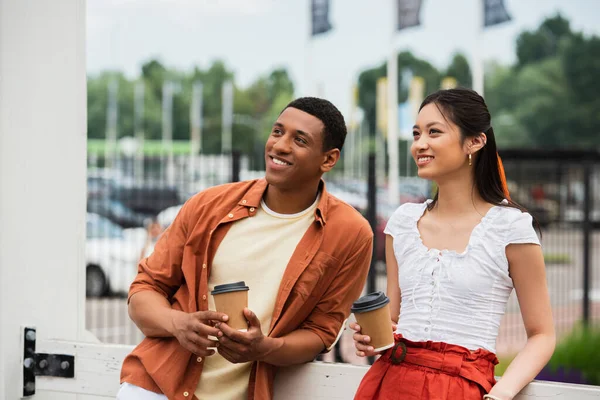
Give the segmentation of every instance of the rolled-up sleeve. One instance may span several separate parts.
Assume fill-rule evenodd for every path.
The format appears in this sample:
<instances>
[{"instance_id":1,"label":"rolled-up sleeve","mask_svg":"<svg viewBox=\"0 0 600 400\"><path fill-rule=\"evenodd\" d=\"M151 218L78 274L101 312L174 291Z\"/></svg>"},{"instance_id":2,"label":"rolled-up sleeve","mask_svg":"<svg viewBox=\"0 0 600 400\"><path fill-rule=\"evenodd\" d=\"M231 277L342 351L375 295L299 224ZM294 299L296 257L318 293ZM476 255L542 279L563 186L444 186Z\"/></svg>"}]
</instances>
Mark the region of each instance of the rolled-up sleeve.
<instances>
[{"instance_id":1,"label":"rolled-up sleeve","mask_svg":"<svg viewBox=\"0 0 600 400\"><path fill-rule=\"evenodd\" d=\"M308 317L299 328L309 330L320 337L328 351L334 346L341 332L344 323L349 316L352 303L360 296L365 284L371 262L373 242L373 237L371 233L361 236L347 258L323 296Z\"/></svg>"},{"instance_id":2,"label":"rolled-up sleeve","mask_svg":"<svg viewBox=\"0 0 600 400\"><path fill-rule=\"evenodd\" d=\"M149 257L141 259L138 265L138 272L136 277L130 287L128 297L128 302L134 294L142 291L149 290L157 292L166 298L171 298L177 290L183 283L182 262L184 249L187 239L187 228L189 221L190 206L188 201L181 209L173 222L161 235L155 246L152 254Z\"/></svg>"}]
</instances>

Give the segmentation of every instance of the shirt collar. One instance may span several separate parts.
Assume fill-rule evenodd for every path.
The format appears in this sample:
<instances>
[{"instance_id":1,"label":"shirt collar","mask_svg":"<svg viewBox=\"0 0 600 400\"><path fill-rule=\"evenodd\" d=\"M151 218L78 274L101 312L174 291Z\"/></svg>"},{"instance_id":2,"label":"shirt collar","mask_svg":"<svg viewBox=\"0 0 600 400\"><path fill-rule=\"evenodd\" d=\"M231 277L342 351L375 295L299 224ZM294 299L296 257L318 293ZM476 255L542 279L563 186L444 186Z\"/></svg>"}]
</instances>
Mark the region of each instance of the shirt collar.
<instances>
[{"instance_id":1,"label":"shirt collar","mask_svg":"<svg viewBox=\"0 0 600 400\"><path fill-rule=\"evenodd\" d=\"M258 208L268 185L267 181L264 179L259 179L247 190L242 199L238 203L239 206ZM315 217L322 225L326 225L327 208L329 195L326 190L325 182L321 179L319 189L321 194L320 199L315 212Z\"/></svg>"}]
</instances>

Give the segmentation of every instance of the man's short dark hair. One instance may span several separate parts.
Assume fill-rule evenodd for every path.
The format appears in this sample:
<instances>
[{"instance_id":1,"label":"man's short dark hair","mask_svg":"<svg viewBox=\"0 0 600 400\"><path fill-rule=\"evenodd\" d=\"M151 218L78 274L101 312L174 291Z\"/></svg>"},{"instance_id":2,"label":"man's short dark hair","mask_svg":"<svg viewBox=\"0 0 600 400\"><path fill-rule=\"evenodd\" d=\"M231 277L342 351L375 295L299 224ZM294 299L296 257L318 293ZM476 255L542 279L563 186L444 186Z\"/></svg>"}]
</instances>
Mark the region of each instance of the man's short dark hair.
<instances>
[{"instance_id":1,"label":"man's short dark hair","mask_svg":"<svg viewBox=\"0 0 600 400\"><path fill-rule=\"evenodd\" d=\"M327 151L336 148L341 151L345 141L347 130L344 118L340 111L330 102L324 99L312 97L301 97L290 102L285 108L292 107L307 113L319 119L324 124L323 137L323 151Z\"/></svg>"}]
</instances>

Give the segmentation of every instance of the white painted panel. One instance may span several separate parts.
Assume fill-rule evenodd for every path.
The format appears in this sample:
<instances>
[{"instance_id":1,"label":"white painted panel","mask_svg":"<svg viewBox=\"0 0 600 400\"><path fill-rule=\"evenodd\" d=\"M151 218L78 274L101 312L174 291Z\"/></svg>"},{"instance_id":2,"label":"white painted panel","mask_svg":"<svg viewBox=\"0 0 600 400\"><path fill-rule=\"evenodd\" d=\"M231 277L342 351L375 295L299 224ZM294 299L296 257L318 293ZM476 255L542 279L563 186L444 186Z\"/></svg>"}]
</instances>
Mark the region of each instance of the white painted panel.
<instances>
[{"instance_id":1,"label":"white painted panel","mask_svg":"<svg viewBox=\"0 0 600 400\"><path fill-rule=\"evenodd\" d=\"M19 347L22 326L36 326L39 339L57 338L80 341L83 330L85 217L86 191L86 97L85 44L85 0L0 0L0 344L0 399L16 400L22 394L20 361L23 349ZM76 396L45 396L41 392L35 400L57 399L70 400Z\"/></svg>"},{"instance_id":2,"label":"white painted panel","mask_svg":"<svg viewBox=\"0 0 600 400\"><path fill-rule=\"evenodd\" d=\"M39 378L39 385L47 390L99 396L114 397L119 387L120 368L124 357L134 348L130 346L60 342L43 342L42 347L45 351L57 353L74 354L76 358L75 379L66 380ZM281 369L276 378L274 390L276 400L343 400L352 399L359 384L368 367L345 364L314 362L309 364ZM555 400L600 400L600 387L543 382L533 382L514 400L528 400L538 398L551 398Z\"/></svg>"}]
</instances>

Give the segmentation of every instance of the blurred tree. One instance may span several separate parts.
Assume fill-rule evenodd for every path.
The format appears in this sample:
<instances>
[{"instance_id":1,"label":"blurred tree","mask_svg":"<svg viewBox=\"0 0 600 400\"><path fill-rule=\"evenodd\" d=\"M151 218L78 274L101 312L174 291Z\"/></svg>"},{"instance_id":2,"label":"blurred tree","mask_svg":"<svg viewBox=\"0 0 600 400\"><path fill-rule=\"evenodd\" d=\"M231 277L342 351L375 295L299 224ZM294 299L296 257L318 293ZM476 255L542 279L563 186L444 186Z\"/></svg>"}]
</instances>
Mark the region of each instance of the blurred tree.
<instances>
[{"instance_id":1,"label":"blurred tree","mask_svg":"<svg viewBox=\"0 0 600 400\"><path fill-rule=\"evenodd\" d=\"M600 70L600 38L595 36L586 39L581 33L573 36L561 53L561 60L564 71L566 83L568 88L569 118L570 131L569 140L575 140L583 146L596 146L600 145L598 134L600 130L600 92L600 83L598 79L598 74Z\"/></svg>"},{"instance_id":2,"label":"blurred tree","mask_svg":"<svg viewBox=\"0 0 600 400\"><path fill-rule=\"evenodd\" d=\"M140 79L145 85L144 120L144 132L147 139L160 140L162 136L162 109L163 85L167 80L174 84L173 103L173 140L188 140L190 136L190 107L193 82L200 81L203 85L203 153L219 153L221 149L221 132L222 86L225 81L234 79L234 75L222 61L216 61L206 70L195 67L190 73L169 69L158 60L152 59L142 65ZM241 150L252 150L261 136L262 121L265 115L271 112L274 103L280 104L281 97L291 101L293 94L293 84L286 70L279 68L258 79L246 89L234 87L234 115L243 117L234 120L233 133L234 148ZM127 79L122 73L106 71L94 76L88 76L88 138L102 139L106 138L106 119L108 103L108 84L113 79L118 80L118 137L133 136L134 88L136 81Z\"/></svg>"},{"instance_id":3,"label":"blurred tree","mask_svg":"<svg viewBox=\"0 0 600 400\"><path fill-rule=\"evenodd\" d=\"M470 88L472 87L472 76L469 64L465 56L460 53L456 53L453 57L451 63L447 69L445 75L446 76L456 78L458 86Z\"/></svg>"},{"instance_id":4,"label":"blurred tree","mask_svg":"<svg viewBox=\"0 0 600 400\"><path fill-rule=\"evenodd\" d=\"M425 82L425 92L429 93L439 88L441 79L441 73L427 61L415 57L411 52L406 51L398 54L398 99L399 103L405 102L408 96L408 92L405 88L408 84L402 82L402 72L406 69L410 70L414 76L419 76L424 78ZM376 83L378 79L387 75L386 64L385 62L378 67L366 70L359 75L358 82L358 87L359 93L358 104L363 110L370 129L375 128L376 114Z\"/></svg>"},{"instance_id":5,"label":"blurred tree","mask_svg":"<svg viewBox=\"0 0 600 400\"><path fill-rule=\"evenodd\" d=\"M517 67L521 67L533 63L541 61L547 58L557 56L562 41L569 38L572 34L569 22L559 14L544 21L536 31L525 31L518 36L516 45L517 61Z\"/></svg>"},{"instance_id":6,"label":"blurred tree","mask_svg":"<svg viewBox=\"0 0 600 400\"><path fill-rule=\"evenodd\" d=\"M486 100L490 109L499 143L504 146L518 146L531 145L543 148L582 148L600 145L600 139L596 133L600 128L600 101L597 94L600 90L600 83L597 78L600 67L600 38L594 36L587 38L581 34L572 32L568 21L559 15L545 20L535 31L521 33L517 42L518 63L513 67L492 66L488 71L486 82Z\"/></svg>"}]
</instances>

